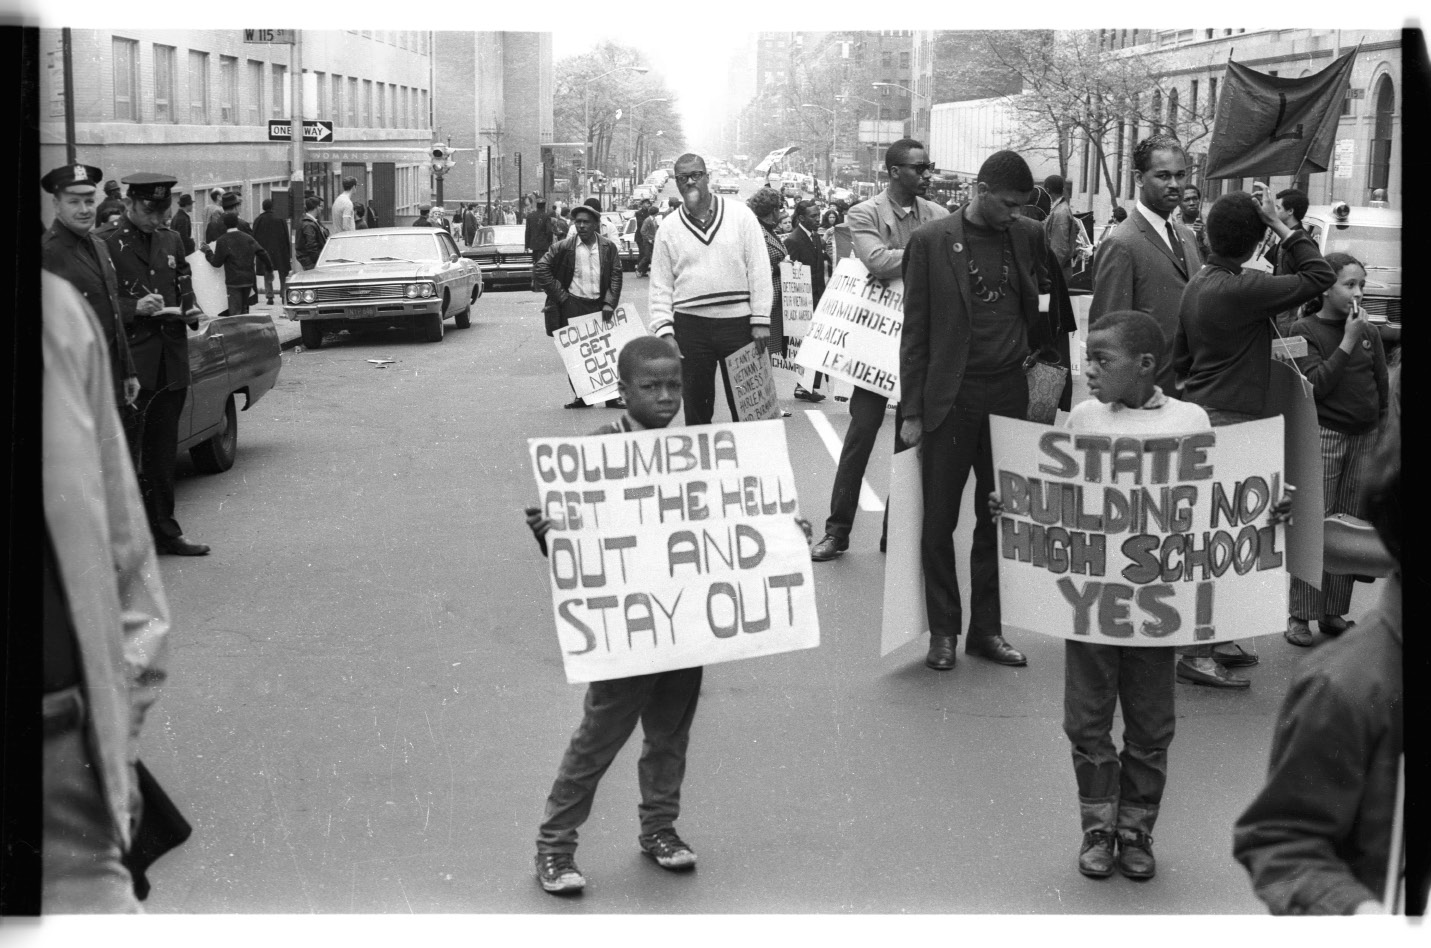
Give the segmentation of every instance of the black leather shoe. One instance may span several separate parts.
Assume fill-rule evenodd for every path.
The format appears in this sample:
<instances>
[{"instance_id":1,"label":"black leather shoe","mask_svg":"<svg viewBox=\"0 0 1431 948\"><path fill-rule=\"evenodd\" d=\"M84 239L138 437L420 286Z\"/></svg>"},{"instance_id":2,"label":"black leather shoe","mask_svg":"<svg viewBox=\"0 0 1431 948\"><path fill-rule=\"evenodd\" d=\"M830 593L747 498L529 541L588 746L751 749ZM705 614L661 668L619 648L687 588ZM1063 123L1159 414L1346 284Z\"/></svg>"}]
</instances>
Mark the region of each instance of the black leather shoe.
<instances>
[{"instance_id":1,"label":"black leather shoe","mask_svg":"<svg viewBox=\"0 0 1431 948\"><path fill-rule=\"evenodd\" d=\"M813 403L817 403L824 400L826 396L820 392L808 390L803 387L797 385L794 394L794 399L804 400Z\"/></svg>"},{"instance_id":2,"label":"black leather shoe","mask_svg":"<svg viewBox=\"0 0 1431 948\"><path fill-rule=\"evenodd\" d=\"M950 670L955 666L957 658L957 636L931 635L929 649L926 661L927 666L936 670Z\"/></svg>"},{"instance_id":3,"label":"black leather shoe","mask_svg":"<svg viewBox=\"0 0 1431 948\"><path fill-rule=\"evenodd\" d=\"M184 556L203 556L209 554L211 548L207 545L190 541L181 535L181 537L156 540L156 548L158 552L168 554Z\"/></svg>"},{"instance_id":4,"label":"black leather shoe","mask_svg":"<svg viewBox=\"0 0 1431 948\"><path fill-rule=\"evenodd\" d=\"M580 398L576 398L571 402L563 406L566 409L582 409L590 407L585 401Z\"/></svg>"},{"instance_id":5,"label":"black leather shoe","mask_svg":"<svg viewBox=\"0 0 1431 948\"><path fill-rule=\"evenodd\" d=\"M1261 660L1256 653L1246 651L1240 644L1233 642L1215 646L1212 656L1217 663L1225 668L1235 668L1257 666ZM1226 648L1231 650L1221 650Z\"/></svg>"},{"instance_id":6,"label":"black leather shoe","mask_svg":"<svg viewBox=\"0 0 1431 948\"><path fill-rule=\"evenodd\" d=\"M1156 871L1156 863L1151 849L1152 837L1148 834L1140 831L1120 829L1117 834L1118 850L1116 865L1119 872L1129 879L1140 880L1152 879Z\"/></svg>"},{"instance_id":7,"label":"black leather shoe","mask_svg":"<svg viewBox=\"0 0 1431 948\"><path fill-rule=\"evenodd\" d=\"M987 659L1001 665L1013 667L1027 665L1027 657L1007 643L1000 634L987 637L977 638L970 636L966 645L966 654Z\"/></svg>"},{"instance_id":8,"label":"black leather shoe","mask_svg":"<svg viewBox=\"0 0 1431 948\"><path fill-rule=\"evenodd\" d=\"M624 409L627 407L625 402L621 398L617 398L609 399L604 403L606 408L620 409Z\"/></svg>"},{"instance_id":9,"label":"black leather shoe","mask_svg":"<svg viewBox=\"0 0 1431 948\"><path fill-rule=\"evenodd\" d=\"M1115 854L1115 834L1110 830L1101 830L1095 829L1085 833L1078 859L1078 870L1084 875L1091 878L1107 878L1113 874Z\"/></svg>"},{"instance_id":10,"label":"black leather shoe","mask_svg":"<svg viewBox=\"0 0 1431 948\"><path fill-rule=\"evenodd\" d=\"M811 548L811 560L818 562L828 561L842 555L848 548L848 539L837 537L827 534Z\"/></svg>"},{"instance_id":11,"label":"black leather shoe","mask_svg":"<svg viewBox=\"0 0 1431 948\"><path fill-rule=\"evenodd\" d=\"M1245 689L1250 687L1250 680L1232 675L1215 662L1211 670L1200 668L1183 657L1178 660L1175 667L1176 679L1189 683L1227 689Z\"/></svg>"}]
</instances>

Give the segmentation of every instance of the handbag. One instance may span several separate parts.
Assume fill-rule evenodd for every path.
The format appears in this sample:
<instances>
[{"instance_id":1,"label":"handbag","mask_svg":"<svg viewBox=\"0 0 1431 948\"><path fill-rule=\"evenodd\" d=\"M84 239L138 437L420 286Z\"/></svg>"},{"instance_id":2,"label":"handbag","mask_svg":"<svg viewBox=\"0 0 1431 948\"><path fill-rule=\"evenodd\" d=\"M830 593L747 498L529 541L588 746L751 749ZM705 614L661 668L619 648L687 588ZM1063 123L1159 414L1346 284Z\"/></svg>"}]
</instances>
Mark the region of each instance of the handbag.
<instances>
[{"instance_id":1,"label":"handbag","mask_svg":"<svg viewBox=\"0 0 1431 948\"><path fill-rule=\"evenodd\" d=\"M133 836L129 850L123 855L122 862L130 872L136 897L143 902L151 889L146 874L148 867L166 853L184 843L192 835L192 827L142 761L136 761L136 771L142 806L140 823Z\"/></svg>"},{"instance_id":2,"label":"handbag","mask_svg":"<svg viewBox=\"0 0 1431 948\"><path fill-rule=\"evenodd\" d=\"M1051 424L1055 421L1058 407L1069 373L1068 366L1042 361L1031 355L1024 365L1029 394L1026 420L1042 424Z\"/></svg>"}]
</instances>

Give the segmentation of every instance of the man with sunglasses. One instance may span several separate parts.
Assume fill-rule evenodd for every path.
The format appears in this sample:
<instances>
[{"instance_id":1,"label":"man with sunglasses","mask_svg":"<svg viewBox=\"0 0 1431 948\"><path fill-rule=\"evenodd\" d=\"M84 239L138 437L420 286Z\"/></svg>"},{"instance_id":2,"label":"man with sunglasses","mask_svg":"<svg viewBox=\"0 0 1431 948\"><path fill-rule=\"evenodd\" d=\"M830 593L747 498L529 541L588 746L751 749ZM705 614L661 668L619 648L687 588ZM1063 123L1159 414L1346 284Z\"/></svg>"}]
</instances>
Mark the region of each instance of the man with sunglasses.
<instances>
[{"instance_id":1,"label":"man with sunglasses","mask_svg":"<svg viewBox=\"0 0 1431 948\"><path fill-rule=\"evenodd\" d=\"M773 295L769 258L761 226L752 212L741 202L728 202L711 192L709 175L702 158L688 152L674 163L674 178L683 203L656 233L650 275L651 329L655 335L673 338L682 355L684 412L686 425L709 424L713 415L717 364L754 340L762 342L769 336Z\"/></svg>"},{"instance_id":2,"label":"man with sunglasses","mask_svg":"<svg viewBox=\"0 0 1431 948\"><path fill-rule=\"evenodd\" d=\"M891 144L884 155L890 183L881 194L850 207L846 216L855 254L874 277L884 280L900 278L905 248L914 231L923 224L949 216L944 208L924 199L934 167L921 141L902 139ZM846 552L867 463L886 413L887 397L857 386L849 399L850 421L836 472L824 537L812 547L812 560L825 562ZM899 415L896 411L896 452L906 447L899 439Z\"/></svg>"}]
</instances>

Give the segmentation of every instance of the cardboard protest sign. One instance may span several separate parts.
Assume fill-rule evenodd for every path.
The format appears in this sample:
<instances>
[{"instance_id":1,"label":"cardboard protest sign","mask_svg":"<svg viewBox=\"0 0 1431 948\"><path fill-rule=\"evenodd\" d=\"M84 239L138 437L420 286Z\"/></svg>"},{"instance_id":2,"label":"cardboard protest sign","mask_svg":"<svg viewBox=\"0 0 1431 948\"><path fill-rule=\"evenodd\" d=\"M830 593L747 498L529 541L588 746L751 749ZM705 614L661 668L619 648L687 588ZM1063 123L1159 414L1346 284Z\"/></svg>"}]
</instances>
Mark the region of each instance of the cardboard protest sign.
<instances>
[{"instance_id":1,"label":"cardboard protest sign","mask_svg":"<svg viewBox=\"0 0 1431 948\"><path fill-rule=\"evenodd\" d=\"M1078 641L1129 646L1181 646L1257 636L1285 624L1287 538L1284 526L1267 526L1269 507L1283 494L1282 419L1274 418L1187 434L1140 437L1069 431L996 416L990 419L997 485L1004 511L998 522L1000 587L1004 632L1031 632Z\"/></svg>"},{"instance_id":2,"label":"cardboard protest sign","mask_svg":"<svg viewBox=\"0 0 1431 948\"><path fill-rule=\"evenodd\" d=\"M899 401L899 372L900 340L903 322L903 280L882 281L870 277L864 265L856 258L841 259L827 286L800 347L797 362L813 371L820 371L894 400Z\"/></svg>"},{"instance_id":3,"label":"cardboard protest sign","mask_svg":"<svg viewBox=\"0 0 1431 948\"><path fill-rule=\"evenodd\" d=\"M808 543L797 522L798 502L782 422L766 421L628 432L602 436L530 439L529 452L543 511L554 523L547 537L553 608L567 679L575 683L638 675L815 647L820 640Z\"/></svg>"},{"instance_id":4,"label":"cardboard protest sign","mask_svg":"<svg viewBox=\"0 0 1431 948\"><path fill-rule=\"evenodd\" d=\"M806 385L807 376L813 378L813 374L796 360L813 314L813 300L810 268L800 262L787 259L780 262L781 298L783 334L787 338L785 355L771 353L771 364L779 387L793 390L796 385Z\"/></svg>"},{"instance_id":5,"label":"cardboard protest sign","mask_svg":"<svg viewBox=\"0 0 1431 948\"><path fill-rule=\"evenodd\" d=\"M197 250L186 258L191 272L191 281L196 303L208 317L215 317L228 309L228 300L223 267L213 267L202 252Z\"/></svg>"},{"instance_id":6,"label":"cardboard protest sign","mask_svg":"<svg viewBox=\"0 0 1431 948\"><path fill-rule=\"evenodd\" d=\"M1312 387L1295 365L1276 358L1274 353L1265 410L1270 414L1280 414L1283 420L1286 482L1296 488L1293 501L1293 523L1287 527L1287 570L1292 575L1320 590L1323 571L1325 501L1323 487L1323 468L1320 444L1320 429Z\"/></svg>"},{"instance_id":7,"label":"cardboard protest sign","mask_svg":"<svg viewBox=\"0 0 1431 948\"><path fill-rule=\"evenodd\" d=\"M552 336L577 396L591 405L617 396L617 358L621 347L633 339L648 334L638 312L627 303L616 308L610 321L605 323L600 312L572 319Z\"/></svg>"},{"instance_id":8,"label":"cardboard protest sign","mask_svg":"<svg viewBox=\"0 0 1431 948\"><path fill-rule=\"evenodd\" d=\"M771 365L764 343L753 341L724 360L735 401L736 421L751 421L775 419L781 417Z\"/></svg>"}]
</instances>

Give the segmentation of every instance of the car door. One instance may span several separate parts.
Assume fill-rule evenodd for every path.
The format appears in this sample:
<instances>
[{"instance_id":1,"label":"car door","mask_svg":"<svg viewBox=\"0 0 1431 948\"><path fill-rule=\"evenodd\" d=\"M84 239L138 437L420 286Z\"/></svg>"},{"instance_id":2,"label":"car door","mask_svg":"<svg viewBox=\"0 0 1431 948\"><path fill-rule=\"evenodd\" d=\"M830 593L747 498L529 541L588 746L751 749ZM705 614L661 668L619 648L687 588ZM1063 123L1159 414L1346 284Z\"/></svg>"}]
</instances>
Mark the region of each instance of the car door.
<instances>
[{"instance_id":1,"label":"car door","mask_svg":"<svg viewBox=\"0 0 1431 948\"><path fill-rule=\"evenodd\" d=\"M228 394L228 371L224 337L225 326L230 317L201 317L200 327L187 333L191 375L190 389L180 421L179 436L181 442L203 440L211 430L216 430L221 423Z\"/></svg>"},{"instance_id":2,"label":"car door","mask_svg":"<svg viewBox=\"0 0 1431 948\"><path fill-rule=\"evenodd\" d=\"M451 292L451 298L455 304L465 305L471 299L473 280L473 269L469 262L463 259L454 239L448 233L439 231L435 234L443 261L442 271L444 280Z\"/></svg>"}]
</instances>

